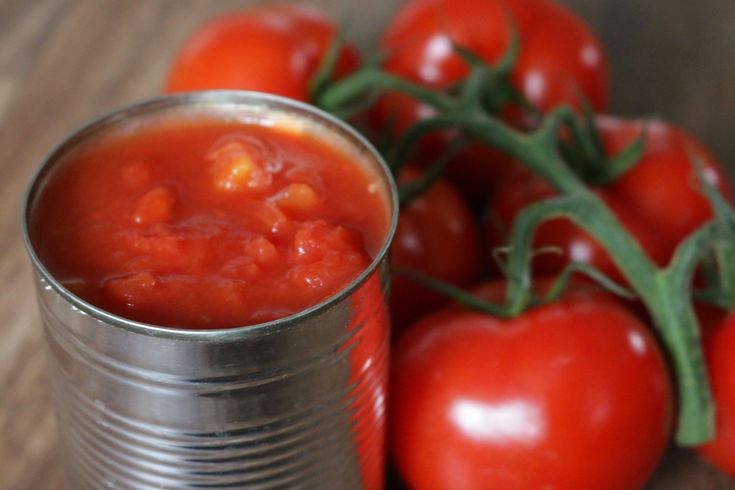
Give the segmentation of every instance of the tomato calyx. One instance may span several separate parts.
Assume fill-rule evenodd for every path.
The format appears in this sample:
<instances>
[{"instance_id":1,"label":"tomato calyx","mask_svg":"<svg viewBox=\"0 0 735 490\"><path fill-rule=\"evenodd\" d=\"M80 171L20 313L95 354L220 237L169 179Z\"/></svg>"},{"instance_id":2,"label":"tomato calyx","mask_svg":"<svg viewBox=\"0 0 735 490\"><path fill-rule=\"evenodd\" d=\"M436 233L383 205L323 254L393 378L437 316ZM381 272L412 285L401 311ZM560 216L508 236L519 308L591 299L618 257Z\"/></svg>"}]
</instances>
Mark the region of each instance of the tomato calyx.
<instances>
[{"instance_id":1,"label":"tomato calyx","mask_svg":"<svg viewBox=\"0 0 735 490\"><path fill-rule=\"evenodd\" d=\"M340 29L336 34L333 40L329 44L322 60L318 68L309 82L308 88L309 100L317 100L321 94L334 79L338 64L340 54L345 45L343 30Z\"/></svg>"},{"instance_id":2,"label":"tomato calyx","mask_svg":"<svg viewBox=\"0 0 735 490\"><path fill-rule=\"evenodd\" d=\"M325 58L325 62L312 81L312 99L317 107L342 117L355 112L355 107L369 106L380 92L394 91L406 94L440 111L448 110L466 112L480 111L498 115L508 105L514 106L533 118L539 118L540 112L511 84L511 74L518 60L520 49L520 37L511 24L512 35L508 47L499 61L493 65L489 65L470 50L460 45L453 44L451 49L468 65L468 74L463 80L445 90L432 89L385 71L380 65L379 60L366 63L362 68L351 75L333 83L329 74L335 62L329 55ZM339 38L329 52L339 53Z\"/></svg>"},{"instance_id":3,"label":"tomato calyx","mask_svg":"<svg viewBox=\"0 0 735 490\"><path fill-rule=\"evenodd\" d=\"M711 244L710 249L702 262L705 288L695 290L694 295L696 299L727 311L735 311L735 210L730 206L725 198L704 174L701 159L691 151L690 159L693 163L699 182L714 214L713 226L717 228L722 238Z\"/></svg>"},{"instance_id":4,"label":"tomato calyx","mask_svg":"<svg viewBox=\"0 0 735 490\"><path fill-rule=\"evenodd\" d=\"M510 104L520 109L533 119L538 119L541 114L522 93L511 84L511 75L518 61L521 45L521 39L514 24L510 21L511 34L508 47L496 64L490 65L470 50L460 45L453 45L454 52L465 62L469 70L467 77L452 90L448 91L458 97L460 107L464 107L469 111L479 108L488 113L498 115Z\"/></svg>"},{"instance_id":5,"label":"tomato calyx","mask_svg":"<svg viewBox=\"0 0 735 490\"><path fill-rule=\"evenodd\" d=\"M595 122L595 115L590 105L586 103L583 106L583 112L579 118L569 118L566 125L569 137L560 142L560 151L565 160L580 178L593 187L603 187L615 181L639 162L643 155L646 143L646 127L644 126L642 134L613 156L607 156L600 133Z\"/></svg>"},{"instance_id":6,"label":"tomato calyx","mask_svg":"<svg viewBox=\"0 0 735 490\"><path fill-rule=\"evenodd\" d=\"M328 46L320 64L309 81L308 86L309 101L314 105L327 111L340 118L348 119L353 115L361 112L374 104L376 99L376 93L353 100L344 100L337 106L323 106L321 102L324 95L335 83L338 78L340 65L340 57L348 44L345 39L344 30L340 29L336 34L333 40ZM365 61L357 73L370 72L380 65L380 58L372 58Z\"/></svg>"},{"instance_id":7,"label":"tomato calyx","mask_svg":"<svg viewBox=\"0 0 735 490\"><path fill-rule=\"evenodd\" d=\"M310 96L317 106L339 117L347 118L371 105L379 95L379 91L394 90L408 94L433 106L447 110L470 113L477 111L499 114L507 105L512 104L534 117L541 115L532 105L511 83L511 74L517 62L520 50L520 35L512 29L513 33L508 47L502 58L493 66L486 63L470 50L458 45L453 45L454 52L468 65L469 73L465 79L444 93L427 89L385 72L380 68L380 59L365 63L363 68L348 78L334 84L333 76L344 41L341 33L335 38L310 84ZM449 163L469 146L469 140L460 136L444 150L420 177L398 187L401 204L406 204L421 195L441 176ZM391 149L397 146L391 141L385 141L392 132L390 127L378 137L378 149L385 157L394 176L398 178L408 158L396 158ZM359 93L357 97L341 96L352 91ZM367 85L375 85L371 90Z\"/></svg>"}]
</instances>

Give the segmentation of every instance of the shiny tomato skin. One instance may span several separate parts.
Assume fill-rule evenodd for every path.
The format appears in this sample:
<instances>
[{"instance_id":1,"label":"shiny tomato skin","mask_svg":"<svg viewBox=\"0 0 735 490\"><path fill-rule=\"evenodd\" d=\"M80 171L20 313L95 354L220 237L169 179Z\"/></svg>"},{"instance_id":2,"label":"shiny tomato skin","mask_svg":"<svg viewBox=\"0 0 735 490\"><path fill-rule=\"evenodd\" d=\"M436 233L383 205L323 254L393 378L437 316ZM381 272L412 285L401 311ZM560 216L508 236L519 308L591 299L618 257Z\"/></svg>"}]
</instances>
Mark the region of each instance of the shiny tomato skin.
<instances>
[{"instance_id":1,"label":"shiny tomato skin","mask_svg":"<svg viewBox=\"0 0 735 490\"><path fill-rule=\"evenodd\" d=\"M419 271L427 275L458 286L468 286L480 277L482 269L480 234L472 213L461 194L449 183L439 179L423 194L403 207L400 212L398 224L391 250L391 260L394 265ZM443 296L428 289L405 277L395 276L392 283L391 298L391 314L395 332L399 333L406 325L445 302ZM414 168L408 168L402 180L410 180L419 174Z\"/></svg>"},{"instance_id":2,"label":"shiny tomato skin","mask_svg":"<svg viewBox=\"0 0 735 490\"><path fill-rule=\"evenodd\" d=\"M536 308L512 320L500 320L486 315L452 308L431 315L414 324L397 343L392 361L391 424L390 440L393 462L410 487L425 490L451 488L461 490L484 489L637 489L646 483L660 460L668 440L672 419L672 388L665 362L648 329L615 301L581 290L553 304Z\"/></svg>"},{"instance_id":3,"label":"shiny tomato skin","mask_svg":"<svg viewBox=\"0 0 735 490\"><path fill-rule=\"evenodd\" d=\"M718 189L727 199L731 200L732 192L723 167L701 143L681 129L660 121L646 121L625 120L608 116L600 116L597 121L606 150L610 154L615 154L631 143L645 131L646 145L642 161L607 188L612 200L626 203L628 207L645 217L655 228L666 248L666 255L670 256L677 244L686 236L712 217L711 208L703 192L693 165L692 157L697 158L708 181Z\"/></svg>"},{"instance_id":4,"label":"shiny tomato skin","mask_svg":"<svg viewBox=\"0 0 735 490\"><path fill-rule=\"evenodd\" d=\"M257 7L246 11L230 13L207 22L186 39L170 69L165 92L176 92L213 89L231 89L261 91L308 102L308 91L310 80L318 68L330 44L335 38L337 30L333 23L318 10L302 6L284 4ZM345 75L359 65L359 57L353 48L346 46L341 53L336 72L337 76Z\"/></svg>"},{"instance_id":5,"label":"shiny tomato skin","mask_svg":"<svg viewBox=\"0 0 735 490\"><path fill-rule=\"evenodd\" d=\"M511 32L504 10L504 2L498 1L458 0L419 0L406 4L398 11L383 37L381 47L388 57L383 65L388 71L434 88L445 88L463 78L468 72L467 65L453 50L452 45L457 44L473 51L489 63L498 62L507 47ZM533 18L533 9L540 3L535 0L514 0L507 3L508 12L521 33L525 33Z\"/></svg>"},{"instance_id":6,"label":"shiny tomato skin","mask_svg":"<svg viewBox=\"0 0 735 490\"><path fill-rule=\"evenodd\" d=\"M730 312L724 319L704 320L705 333L704 338L705 352L716 411L716 434L714 440L696 449L700 455L720 470L735 478L735 313Z\"/></svg>"},{"instance_id":7,"label":"shiny tomato skin","mask_svg":"<svg viewBox=\"0 0 735 490\"><path fill-rule=\"evenodd\" d=\"M399 11L383 37L381 48L388 55L384 68L390 72L433 88L441 89L459 81L468 73L467 65L452 50L453 43L469 49L491 64L499 61L507 49L511 31L507 17L511 18L521 39L521 51L513 76L514 85L536 106L544 112L562 103L570 103L577 107L585 99L597 110L605 110L608 102L608 70L606 56L594 34L570 11L552 1L538 0L485 1L475 0L422 0L408 3ZM397 114L415 116L421 111L410 110L407 104ZM580 86L572 91L567 88L572 84Z\"/></svg>"},{"instance_id":8,"label":"shiny tomato skin","mask_svg":"<svg viewBox=\"0 0 735 490\"><path fill-rule=\"evenodd\" d=\"M479 143L471 143L454 156L444 173L446 179L458 188L471 206L479 208L487 202L498 182L515 164L510 158L498 151ZM396 92L388 92L379 99L373 108L368 122L382 134L388 125L396 138L420 120L436 115L436 111L429 106L419 103L408 95ZM419 162L418 167L428 167L447 149L450 143L458 137L458 131L448 130L429 134L419 141L414 159Z\"/></svg>"},{"instance_id":9,"label":"shiny tomato skin","mask_svg":"<svg viewBox=\"0 0 735 490\"><path fill-rule=\"evenodd\" d=\"M381 48L388 55L384 67L390 72L433 88L447 88L467 75L467 65L453 52L452 43L470 49L489 63L498 62L507 48L511 32L507 17L512 18L520 37L521 50L517 65L512 74L512 84L543 113L560 104L571 104L577 108L586 99L598 112L606 109L609 89L607 61L599 42L584 24L569 11L553 2L541 0L419 0L403 5L386 31ZM454 159L447 174L474 203L485 202L509 164L508 159L478 143ZM396 134L400 134L417 121L431 115L433 110L402 94L388 93L378 102L372 112L372 124L378 128L390 127ZM454 135L445 132L426 139L418 150L422 156L439 155ZM514 111L505 111L503 116L517 126L527 123Z\"/></svg>"},{"instance_id":10,"label":"shiny tomato skin","mask_svg":"<svg viewBox=\"0 0 735 490\"><path fill-rule=\"evenodd\" d=\"M521 54L513 74L513 83L533 105L544 113L561 104L569 104L579 109L585 100L597 111L603 112L608 107L609 89L608 63L600 42L587 26L571 11L553 1L540 1L535 8L534 20L532 25L521 39Z\"/></svg>"},{"instance_id":11,"label":"shiny tomato skin","mask_svg":"<svg viewBox=\"0 0 735 490\"><path fill-rule=\"evenodd\" d=\"M711 209L701 190L690 157L690 152L700 158L706 178L730 200L731 192L722 167L699 142L679 129L662 122L649 122L646 131L646 144L642 158L635 166L614 182L596 190L623 224L632 234L654 262L662 266L667 264L677 245L689 234L712 217ZM556 247L562 254L545 253L534 258L534 272L541 275L557 273L572 259L592 264L618 281L622 276L607 254L594 238L566 219L555 219L540 225L534 243L535 247ZM510 230L515 217L528 204L555 195L553 189L539 177L522 168L516 168L505 176L489 207L486 229L486 235L490 250L506 242L502 234ZM641 135L644 125L641 121L619 119L608 116L598 116L597 123L607 154L613 155L623 149Z\"/></svg>"},{"instance_id":12,"label":"shiny tomato skin","mask_svg":"<svg viewBox=\"0 0 735 490\"><path fill-rule=\"evenodd\" d=\"M534 240L534 248L547 248L547 252L536 255L533 260L533 271L535 275L543 276L557 274L572 260L591 264L613 279L619 281L623 279L622 274L599 242L567 218L555 218L542 223L537 229ZM514 220L520 211L531 203L556 196L556 191L541 178L522 168L516 168L503 179L498 192L491 202L485 225L486 239L490 253L496 248L507 244ZM646 253L658 264L664 265L668 257L658 236L655 229L651 229L640 217L636 210L630 208L623 202L616 201L606 191L598 191L600 195L623 225L633 234Z\"/></svg>"},{"instance_id":13,"label":"shiny tomato skin","mask_svg":"<svg viewBox=\"0 0 735 490\"><path fill-rule=\"evenodd\" d=\"M596 110L605 111L608 101L608 71L606 57L598 40L582 21L565 8L550 0L418 0L406 4L397 14L384 35L381 47L388 57L384 65L388 71L433 88L446 88L459 81L468 73L467 64L452 50L453 43L469 49L491 65L499 60L507 50L512 30L508 17L512 20L520 38L521 49L518 62L513 72L513 83L540 111L545 112L560 104L569 103L577 106L586 99Z\"/></svg>"}]
</instances>

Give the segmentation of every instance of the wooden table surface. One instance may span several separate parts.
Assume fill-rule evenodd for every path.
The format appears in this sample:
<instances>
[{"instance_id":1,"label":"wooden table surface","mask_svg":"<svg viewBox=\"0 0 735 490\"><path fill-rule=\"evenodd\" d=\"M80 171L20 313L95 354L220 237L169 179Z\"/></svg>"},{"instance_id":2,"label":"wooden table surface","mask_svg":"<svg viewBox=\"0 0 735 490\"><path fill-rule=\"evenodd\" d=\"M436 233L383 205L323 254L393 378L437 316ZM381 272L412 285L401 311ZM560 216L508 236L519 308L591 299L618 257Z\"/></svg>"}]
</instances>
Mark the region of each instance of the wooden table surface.
<instances>
[{"instance_id":1,"label":"wooden table surface","mask_svg":"<svg viewBox=\"0 0 735 490\"><path fill-rule=\"evenodd\" d=\"M178 43L194 26L215 13L252 3L247 1L147 0L0 0L0 209L0 282L4 285L0 299L0 489L54 489L62 487L54 423L50 405L42 338L31 282L31 273L19 232L19 205L24 187L34 166L55 143L77 126L106 111L157 94L168 62ZM727 128L715 123L734 112L732 78L716 81L717 72L731 76L735 67L734 43L732 26L735 21L734 1L713 10L707 38L730 62L711 74L713 91L698 95L700 102L717 100L730 106L719 106L709 119L706 111L691 109L694 129L714 131L714 141L709 141L721 155L735 158L731 135L733 123ZM672 451L650 488L659 489L735 489L735 482L713 471L688 452ZM377 37L379 30L372 26L382 25L397 5L386 0L370 2L370 9L342 0L315 1L337 18L359 18L350 24L350 33L364 45ZM616 27L604 21L604 16L619 16L624 0L577 1L582 12L598 25L605 41ZM627 59L626 44L613 44L610 51L614 66L641 67ZM671 28L671 19L690 17L686 12L672 13L670 18L650 17ZM670 106L674 119L686 119L680 99ZM616 96L623 107L632 107L631 90ZM655 82L649 81L639 85L655 93ZM642 26L640 31L655 31L657 24ZM705 53L697 59L724 59ZM652 70L653 76L663 77L660 70ZM648 105L645 112L661 111ZM708 0L703 5L716 5Z\"/></svg>"}]
</instances>

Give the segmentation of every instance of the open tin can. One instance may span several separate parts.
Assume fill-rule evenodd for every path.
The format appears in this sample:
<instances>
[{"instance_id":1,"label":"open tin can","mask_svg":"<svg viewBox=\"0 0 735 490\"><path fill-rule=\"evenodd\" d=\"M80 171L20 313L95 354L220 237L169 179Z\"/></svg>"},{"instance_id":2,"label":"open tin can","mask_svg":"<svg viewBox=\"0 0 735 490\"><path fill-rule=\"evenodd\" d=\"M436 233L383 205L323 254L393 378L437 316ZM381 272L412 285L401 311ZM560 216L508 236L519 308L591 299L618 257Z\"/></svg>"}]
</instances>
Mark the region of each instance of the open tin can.
<instances>
[{"instance_id":1,"label":"open tin can","mask_svg":"<svg viewBox=\"0 0 735 490\"><path fill-rule=\"evenodd\" d=\"M49 353L53 395L66 473L71 489L312 488L335 489L382 488L385 450L385 416L389 331L386 298L388 280L386 254L396 226L398 205L395 185L384 162L366 140L345 124L313 107L278 97L246 92L213 91L158 98L110 114L73 133L45 159L28 188L23 208L23 230L26 247L35 268L35 279ZM154 118L186 116L197 113L242 118L267 118L295 122L349 151L355 162L373 173L384 196L391 223L382 245L369 267L336 295L293 316L253 326L216 330L196 330L159 327L115 316L75 296L47 271L37 255L28 226L34 208L53 172L77 148L104 135Z\"/></svg>"}]
</instances>

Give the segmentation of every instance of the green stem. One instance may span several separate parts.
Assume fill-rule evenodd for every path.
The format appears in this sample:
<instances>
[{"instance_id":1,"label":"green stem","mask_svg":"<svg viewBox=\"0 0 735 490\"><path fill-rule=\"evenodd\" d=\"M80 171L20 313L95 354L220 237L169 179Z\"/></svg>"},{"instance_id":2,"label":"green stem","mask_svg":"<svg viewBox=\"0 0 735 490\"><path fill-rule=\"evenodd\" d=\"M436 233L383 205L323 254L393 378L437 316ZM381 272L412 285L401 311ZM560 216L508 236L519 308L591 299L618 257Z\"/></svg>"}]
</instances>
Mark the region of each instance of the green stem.
<instances>
[{"instance_id":1,"label":"green stem","mask_svg":"<svg viewBox=\"0 0 735 490\"><path fill-rule=\"evenodd\" d=\"M568 127L570 131L573 143L578 144L585 161L588 162L599 161L601 155L594 141L587 131L590 126L583 127L577 117L571 117L569 121Z\"/></svg>"},{"instance_id":2,"label":"green stem","mask_svg":"<svg viewBox=\"0 0 735 490\"><path fill-rule=\"evenodd\" d=\"M641 137L637 138L626 147L613 157L606 160L606 164L594 174L593 184L603 186L611 183L617 180L639 162L645 150L646 138L645 132Z\"/></svg>"},{"instance_id":3,"label":"green stem","mask_svg":"<svg viewBox=\"0 0 735 490\"><path fill-rule=\"evenodd\" d=\"M657 295L645 300L648 308L668 350L676 370L680 401L680 415L677 433L677 442L683 445L694 445L702 443L714 433L714 413L712 399L701 344L700 331L691 301L682 298L691 298L691 285L696 267L708 249L713 240L717 239L720 231L713 221L702 226L679 245L669 267L656 272Z\"/></svg>"},{"instance_id":4,"label":"green stem","mask_svg":"<svg viewBox=\"0 0 735 490\"><path fill-rule=\"evenodd\" d=\"M445 127L460 126L470 135L495 148L500 149L543 177L563 195L550 213L533 205L518 217L511 238L513 247L509 263L509 279L508 304L511 312L520 312L530 304L530 283L529 258L533 232L516 231L516 226L535 228L542 220L552 216L566 216L591 234L606 250L648 308L672 358L679 386L680 415L676 438L681 445L695 445L709 440L713 434L713 414L706 372L698 367L702 358L701 344L691 341L698 328L696 319L686 309L673 316L671 304L688 305L691 298L688 290L672 289L665 281L661 281L661 272L649 258L632 235L623 226L598 195L590 191L559 156L557 146L559 126L572 115L570 109L559 109L548 117L537 131L528 136L514 131L495 119L483 114L449 114L438 116L416 126L414 137L418 138L423 131Z\"/></svg>"},{"instance_id":5,"label":"green stem","mask_svg":"<svg viewBox=\"0 0 735 490\"><path fill-rule=\"evenodd\" d=\"M463 289L408 268L398 267L393 266L393 272L406 277L430 289L438 292L460 304L472 310L478 311L502 318L510 318L515 316L507 306L493 304L483 299L469 293Z\"/></svg>"},{"instance_id":6,"label":"green stem","mask_svg":"<svg viewBox=\"0 0 735 490\"><path fill-rule=\"evenodd\" d=\"M405 183L399 186L399 202L401 206L404 206L423 194L439 180L442 176L446 167L452 159L458 155L461 151L467 147L467 143L461 139L452 142L448 149L440 155L432 165L416 178Z\"/></svg>"},{"instance_id":7,"label":"green stem","mask_svg":"<svg viewBox=\"0 0 735 490\"><path fill-rule=\"evenodd\" d=\"M358 98L376 90L385 91L396 91L408 94L417 99L434 107L440 111L451 110L455 104L455 100L451 97L440 92L419 85L402 78L382 72L377 68L370 68L359 71L337 82L325 89L315 101L317 106L328 112L338 111L342 107L351 103Z\"/></svg>"},{"instance_id":8,"label":"green stem","mask_svg":"<svg viewBox=\"0 0 735 490\"><path fill-rule=\"evenodd\" d=\"M735 212L724 197L706 177L703 170L704 165L701 158L694 149L689 149L690 159L714 214L716 224L724 238L713 245L714 259L716 267L715 281L711 281L712 277L708 277L708 285L712 290L712 296L717 299L718 305L728 310L735 310Z\"/></svg>"},{"instance_id":9,"label":"green stem","mask_svg":"<svg viewBox=\"0 0 735 490\"><path fill-rule=\"evenodd\" d=\"M735 270L735 247L732 241L732 236L728 240L724 240L714 245L714 250L717 267L718 290L726 305L728 310L735 309Z\"/></svg>"},{"instance_id":10,"label":"green stem","mask_svg":"<svg viewBox=\"0 0 735 490\"><path fill-rule=\"evenodd\" d=\"M530 262L533 237L536 227L546 219L561 216L567 217L593 236L605 249L649 310L673 363L679 388L680 406L676 440L682 445L695 445L709 440L714 432L713 408L700 344L698 340L698 325L691 306L691 275L702 253L715 237L714 227L707 226L686 240L678 250L669 268L659 269L598 195L590 191L559 154L559 133L561 126L575 123L575 114L570 107L559 107L546 116L537 130L530 134L524 134L511 128L480 108L463 107L461 99L420 87L407 81L372 70L364 70L325 90L318 102L328 110L355 99L357 95L379 89L401 90L437 109L438 115L420 122L407 131L389 158L389 163L395 164L405 161L416 143L429 132L447 128L461 128L466 134L512 157L546 180L562 196L549 202L531 205L519 215L513 229L508 269L509 283L506 306L501 313L518 314L533 303Z\"/></svg>"},{"instance_id":11,"label":"green stem","mask_svg":"<svg viewBox=\"0 0 735 490\"><path fill-rule=\"evenodd\" d=\"M536 229L544 221L555 218L564 217L573 221L595 237L609 252L616 264L626 276L637 293L643 297L653 297L657 287L653 278L657 270L631 235L620 231L622 226L597 195L583 188L576 193L565 195L534 203L528 206L517 216L511 234L511 245L507 271L509 281L508 302L518 308L522 308L528 299L524 296L529 289L532 278L529 258Z\"/></svg>"},{"instance_id":12,"label":"green stem","mask_svg":"<svg viewBox=\"0 0 735 490\"><path fill-rule=\"evenodd\" d=\"M339 31L335 38L330 44L320 66L312 78L309 85L309 100L315 100L333 77L341 52L345 44L344 39L343 32Z\"/></svg>"},{"instance_id":13,"label":"green stem","mask_svg":"<svg viewBox=\"0 0 735 490\"><path fill-rule=\"evenodd\" d=\"M529 294L531 279L529 255L535 230L543 221L557 217L567 217L595 237L605 248L646 305L667 348L675 369L680 401L680 415L676 437L677 442L683 445L695 445L707 441L714 433L712 401L699 338L699 328L690 303L690 286L695 267L708 246L716 237L717 227L709 223L692 235L679 247L668 269L657 269L630 235L622 230L622 226L596 195L588 193L562 196L530 205L518 215L512 231L508 271L509 285L507 301L511 312L522 311L530 299Z\"/></svg>"},{"instance_id":14,"label":"green stem","mask_svg":"<svg viewBox=\"0 0 735 490\"><path fill-rule=\"evenodd\" d=\"M477 111L470 112L464 111L451 112L423 120L410 128L403 136L389 158L389 163L405 161L419 140L427 134L441 129L461 127L470 136L502 151L520 161L542 176L561 193L585 191L585 185L563 161L556 150L559 127L574 114L569 108L559 108L550 114L533 134L527 135L510 128L499 120Z\"/></svg>"},{"instance_id":15,"label":"green stem","mask_svg":"<svg viewBox=\"0 0 735 490\"><path fill-rule=\"evenodd\" d=\"M574 274L580 274L585 275L590 278L605 289L617 295L629 300L635 299L635 295L629 290L619 285L612 280L599 270L586 263L573 261L568 264L554 282L550 290L543 298L543 303L549 303L557 301L567 289L570 282Z\"/></svg>"}]
</instances>

